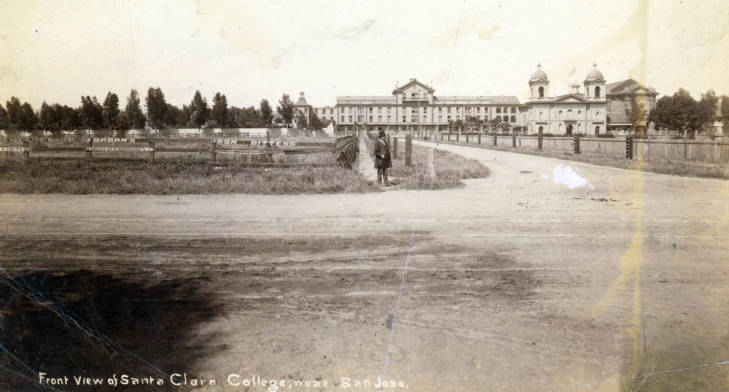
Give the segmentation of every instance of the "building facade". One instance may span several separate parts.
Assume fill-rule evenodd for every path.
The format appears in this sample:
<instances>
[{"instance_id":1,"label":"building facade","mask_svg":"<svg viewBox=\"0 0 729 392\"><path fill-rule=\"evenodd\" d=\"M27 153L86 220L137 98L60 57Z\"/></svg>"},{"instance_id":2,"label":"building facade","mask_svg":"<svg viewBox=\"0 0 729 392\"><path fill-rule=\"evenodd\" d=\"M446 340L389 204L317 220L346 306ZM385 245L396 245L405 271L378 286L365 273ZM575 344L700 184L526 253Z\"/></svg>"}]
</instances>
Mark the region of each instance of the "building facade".
<instances>
[{"instance_id":1,"label":"building facade","mask_svg":"<svg viewBox=\"0 0 729 392\"><path fill-rule=\"evenodd\" d=\"M608 114L608 128L612 131L634 131L634 125L630 119L634 104L643 106L643 119L636 124L638 128L645 128L647 120L648 113L656 107L656 100L657 92L652 88L643 86L633 79L629 79L618 82L607 84Z\"/></svg>"},{"instance_id":2,"label":"building facade","mask_svg":"<svg viewBox=\"0 0 729 392\"><path fill-rule=\"evenodd\" d=\"M450 124L459 120L466 122L470 117L484 122L494 120L508 124L512 127L523 127L525 118L521 104L516 96L436 96L434 88L411 78L408 83L395 88L390 96L343 96L337 97L335 106L316 107L312 110L321 118L334 121L337 131L351 131L357 129L371 131L379 130L392 131L435 131L447 129Z\"/></svg>"},{"instance_id":3,"label":"building facade","mask_svg":"<svg viewBox=\"0 0 729 392\"><path fill-rule=\"evenodd\" d=\"M606 81L596 65L587 75L583 83L584 92L580 91L580 85L572 84L572 91L566 94L554 96L549 96L549 79L539 63L529 80L530 98L526 104L527 108L525 121L528 134L536 134L571 135L575 134L586 135L598 135L607 131L607 112Z\"/></svg>"}]
</instances>

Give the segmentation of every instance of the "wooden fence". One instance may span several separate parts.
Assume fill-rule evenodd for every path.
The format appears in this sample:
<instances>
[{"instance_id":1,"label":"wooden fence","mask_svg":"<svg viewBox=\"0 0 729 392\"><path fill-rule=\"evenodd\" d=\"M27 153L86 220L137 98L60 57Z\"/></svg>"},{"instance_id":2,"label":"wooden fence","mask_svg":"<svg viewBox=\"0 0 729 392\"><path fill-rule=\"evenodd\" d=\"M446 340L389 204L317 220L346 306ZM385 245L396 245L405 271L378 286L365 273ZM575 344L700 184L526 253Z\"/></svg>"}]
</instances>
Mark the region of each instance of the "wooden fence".
<instances>
[{"instance_id":1,"label":"wooden fence","mask_svg":"<svg viewBox=\"0 0 729 392\"><path fill-rule=\"evenodd\" d=\"M335 154L352 154L346 138L272 138L154 138L124 138L96 137L87 139L69 138L43 138L7 141L0 144L0 155L3 159L46 160L141 160L160 162L181 162L185 161L250 164L254 166L268 165L273 166L317 165L329 162L336 162ZM293 158L290 156L321 154L322 159Z\"/></svg>"},{"instance_id":2,"label":"wooden fence","mask_svg":"<svg viewBox=\"0 0 729 392\"><path fill-rule=\"evenodd\" d=\"M442 133L438 134L417 134L421 139L430 140L448 141L464 144L477 144L527 150L540 150L556 152L566 152L603 155L633 159L640 158L647 161L672 160L705 163L729 163L729 142L717 140L711 141L677 140L635 139L631 137L617 138L575 137L566 136L558 137L523 136L519 135L469 134L471 135Z\"/></svg>"}]
</instances>

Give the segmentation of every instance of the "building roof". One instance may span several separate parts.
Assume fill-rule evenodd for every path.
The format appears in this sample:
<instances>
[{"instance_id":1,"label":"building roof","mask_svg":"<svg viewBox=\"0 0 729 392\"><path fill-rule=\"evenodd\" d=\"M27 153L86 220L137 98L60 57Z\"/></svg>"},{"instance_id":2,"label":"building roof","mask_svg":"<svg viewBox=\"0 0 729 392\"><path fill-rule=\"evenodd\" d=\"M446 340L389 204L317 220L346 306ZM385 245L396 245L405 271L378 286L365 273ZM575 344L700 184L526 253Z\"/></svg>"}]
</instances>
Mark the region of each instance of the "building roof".
<instances>
[{"instance_id":1,"label":"building roof","mask_svg":"<svg viewBox=\"0 0 729 392\"><path fill-rule=\"evenodd\" d=\"M495 105L520 105L519 99L515 96L439 96L434 98L434 104L442 104L440 105L449 104L482 104L486 105L490 104Z\"/></svg>"},{"instance_id":2,"label":"building roof","mask_svg":"<svg viewBox=\"0 0 729 392\"><path fill-rule=\"evenodd\" d=\"M300 92L299 98L298 99L294 106L309 106L305 99L304 94L304 92Z\"/></svg>"},{"instance_id":3,"label":"building roof","mask_svg":"<svg viewBox=\"0 0 729 392\"><path fill-rule=\"evenodd\" d=\"M413 85L417 85L425 89L430 93L432 93L436 90L418 81L417 79L413 78L406 84L395 89L392 93L395 94L401 92L402 92L407 88Z\"/></svg>"},{"instance_id":4,"label":"building roof","mask_svg":"<svg viewBox=\"0 0 729 392\"><path fill-rule=\"evenodd\" d=\"M537 69L533 72L530 78L530 82L548 82L548 79L546 73L541 69L541 65L539 62L537 65Z\"/></svg>"},{"instance_id":5,"label":"building roof","mask_svg":"<svg viewBox=\"0 0 729 392\"><path fill-rule=\"evenodd\" d=\"M606 86L608 95L631 94L641 89L645 91L649 95L657 95L657 92L652 88L643 86L635 80L631 79L620 81L612 83L608 83Z\"/></svg>"},{"instance_id":6,"label":"building roof","mask_svg":"<svg viewBox=\"0 0 729 392\"><path fill-rule=\"evenodd\" d=\"M605 82L605 79L602 73L598 70L596 62L594 65L593 63L593 68L587 75L585 79L585 82L597 81L600 82Z\"/></svg>"},{"instance_id":7,"label":"building roof","mask_svg":"<svg viewBox=\"0 0 729 392\"><path fill-rule=\"evenodd\" d=\"M552 97L542 97L537 100L535 100L528 103L533 104L547 104L565 101L571 97L579 102L590 103L596 102L592 99L588 100L584 95L580 94L571 93Z\"/></svg>"},{"instance_id":8,"label":"building roof","mask_svg":"<svg viewBox=\"0 0 729 392\"><path fill-rule=\"evenodd\" d=\"M345 105L370 104L374 105L379 104L385 105L390 104L397 104L397 98L393 96L338 96L336 100L337 105Z\"/></svg>"},{"instance_id":9,"label":"building roof","mask_svg":"<svg viewBox=\"0 0 729 392\"><path fill-rule=\"evenodd\" d=\"M433 98L433 105L519 105L521 104L516 96L438 96ZM397 97L391 96L341 96L336 98L337 105L392 105L397 104Z\"/></svg>"}]
</instances>

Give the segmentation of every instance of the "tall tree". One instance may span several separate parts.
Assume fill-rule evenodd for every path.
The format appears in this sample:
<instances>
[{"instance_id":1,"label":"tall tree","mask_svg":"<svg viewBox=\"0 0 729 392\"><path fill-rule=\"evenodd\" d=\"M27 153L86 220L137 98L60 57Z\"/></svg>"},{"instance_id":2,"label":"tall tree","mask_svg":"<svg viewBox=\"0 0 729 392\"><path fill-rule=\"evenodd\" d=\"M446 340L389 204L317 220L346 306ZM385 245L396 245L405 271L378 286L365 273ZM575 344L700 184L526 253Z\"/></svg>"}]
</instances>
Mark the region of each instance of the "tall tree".
<instances>
[{"instance_id":1,"label":"tall tree","mask_svg":"<svg viewBox=\"0 0 729 392\"><path fill-rule=\"evenodd\" d=\"M200 92L196 91L192 100L190 104L190 123L196 127L201 129L208 119L209 114L209 110L207 102L202 96Z\"/></svg>"},{"instance_id":2,"label":"tall tree","mask_svg":"<svg viewBox=\"0 0 729 392\"><path fill-rule=\"evenodd\" d=\"M93 97L88 96L84 97L82 95L81 100L80 116L83 124L87 129L101 129L103 126L103 108L98 102L95 96Z\"/></svg>"},{"instance_id":3,"label":"tall tree","mask_svg":"<svg viewBox=\"0 0 729 392\"><path fill-rule=\"evenodd\" d=\"M12 130L19 130L19 121L21 109L21 104L18 98L13 96L10 100L6 102L7 123L8 123L7 129Z\"/></svg>"},{"instance_id":4,"label":"tall tree","mask_svg":"<svg viewBox=\"0 0 729 392\"><path fill-rule=\"evenodd\" d=\"M272 121L273 115L272 109L269 103L266 99L262 99L260 103L260 110L259 108L260 113L259 113L263 126L266 127L270 125Z\"/></svg>"},{"instance_id":5,"label":"tall tree","mask_svg":"<svg viewBox=\"0 0 729 392\"><path fill-rule=\"evenodd\" d=\"M158 130L163 128L165 124L167 107L165 97L160 87L154 88L150 87L145 101L147 110L147 119L151 127Z\"/></svg>"},{"instance_id":6,"label":"tall tree","mask_svg":"<svg viewBox=\"0 0 729 392\"><path fill-rule=\"evenodd\" d=\"M226 96L217 91L213 99L212 118L216 123L218 127L229 127L229 111Z\"/></svg>"},{"instance_id":7,"label":"tall tree","mask_svg":"<svg viewBox=\"0 0 729 392\"><path fill-rule=\"evenodd\" d=\"M53 107L49 105L43 100L41 107L39 115L39 124L42 129L48 130L52 132L56 129L56 125L54 122L54 111Z\"/></svg>"},{"instance_id":8,"label":"tall tree","mask_svg":"<svg viewBox=\"0 0 729 392\"><path fill-rule=\"evenodd\" d=\"M282 98L279 102L279 106L277 108L277 112L281 115L283 119L285 124L290 125L293 118L294 112L294 104L291 100L288 94L283 94Z\"/></svg>"},{"instance_id":9,"label":"tall tree","mask_svg":"<svg viewBox=\"0 0 729 392\"><path fill-rule=\"evenodd\" d=\"M181 116L181 110L174 105L167 103L167 109L165 114L166 116L165 120L165 124L170 127L176 127L185 126L178 123Z\"/></svg>"},{"instance_id":10,"label":"tall tree","mask_svg":"<svg viewBox=\"0 0 729 392\"><path fill-rule=\"evenodd\" d=\"M146 120L141 108L139 94L135 89L132 89L128 98L127 99L127 103L125 109L125 113L130 127L136 129L143 129L145 125Z\"/></svg>"},{"instance_id":11,"label":"tall tree","mask_svg":"<svg viewBox=\"0 0 729 392\"><path fill-rule=\"evenodd\" d=\"M686 132L691 131L695 132L701 125L701 121L698 115L697 103L691 96L689 92L681 88L672 96L672 117L673 129L678 129Z\"/></svg>"},{"instance_id":12,"label":"tall tree","mask_svg":"<svg viewBox=\"0 0 729 392\"><path fill-rule=\"evenodd\" d=\"M8 129L8 125L7 112L1 104L0 105L0 129L4 130Z\"/></svg>"},{"instance_id":13,"label":"tall tree","mask_svg":"<svg viewBox=\"0 0 729 392\"><path fill-rule=\"evenodd\" d=\"M131 122L126 112L122 110L119 114L117 121L117 129L120 131L121 137L125 137L127 133L128 130L131 129Z\"/></svg>"},{"instance_id":14,"label":"tall tree","mask_svg":"<svg viewBox=\"0 0 729 392\"><path fill-rule=\"evenodd\" d=\"M111 129L116 129L118 124L119 108L119 101L118 96L114 93L108 92L103 104L103 115L104 121L106 128Z\"/></svg>"},{"instance_id":15,"label":"tall tree","mask_svg":"<svg viewBox=\"0 0 729 392\"><path fill-rule=\"evenodd\" d=\"M78 110L65 105L60 108L60 115L61 129L68 130L72 130L81 129L82 125L80 114Z\"/></svg>"},{"instance_id":16,"label":"tall tree","mask_svg":"<svg viewBox=\"0 0 729 392\"><path fill-rule=\"evenodd\" d=\"M313 129L316 130L320 130L325 126L319 118L314 111L311 111L309 126Z\"/></svg>"},{"instance_id":17,"label":"tall tree","mask_svg":"<svg viewBox=\"0 0 729 392\"><path fill-rule=\"evenodd\" d=\"M296 127L299 128L303 129L308 127L309 125L306 116L303 112L299 110L299 111L296 112Z\"/></svg>"},{"instance_id":18,"label":"tall tree","mask_svg":"<svg viewBox=\"0 0 729 392\"><path fill-rule=\"evenodd\" d=\"M721 110L721 119L723 124L723 128L724 134L729 134L729 97L722 95L720 106Z\"/></svg>"},{"instance_id":19,"label":"tall tree","mask_svg":"<svg viewBox=\"0 0 729 392\"><path fill-rule=\"evenodd\" d=\"M672 109L673 100L671 96L662 96L656 103L656 107L650 111L648 118L648 122L653 122L656 127L663 128L670 128L673 126L671 117L672 115L673 107Z\"/></svg>"},{"instance_id":20,"label":"tall tree","mask_svg":"<svg viewBox=\"0 0 729 392\"><path fill-rule=\"evenodd\" d=\"M696 105L696 113L699 129L705 125L713 125L713 122L719 108L719 98L712 89L703 94L700 100Z\"/></svg>"},{"instance_id":21,"label":"tall tree","mask_svg":"<svg viewBox=\"0 0 729 392\"><path fill-rule=\"evenodd\" d=\"M20 113L19 124L19 129L24 130L33 130L37 128L38 121L38 117L32 107L29 103L25 102L21 107Z\"/></svg>"}]
</instances>

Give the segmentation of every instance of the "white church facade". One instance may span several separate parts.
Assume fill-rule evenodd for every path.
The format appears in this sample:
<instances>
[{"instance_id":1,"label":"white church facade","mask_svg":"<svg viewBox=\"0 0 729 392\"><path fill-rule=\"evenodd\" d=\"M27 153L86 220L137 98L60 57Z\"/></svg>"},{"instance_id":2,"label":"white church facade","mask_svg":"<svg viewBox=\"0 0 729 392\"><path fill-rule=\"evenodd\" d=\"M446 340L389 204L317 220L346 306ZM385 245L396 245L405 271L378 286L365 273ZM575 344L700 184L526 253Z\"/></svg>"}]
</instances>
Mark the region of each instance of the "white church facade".
<instances>
[{"instance_id":1,"label":"white church facade","mask_svg":"<svg viewBox=\"0 0 729 392\"><path fill-rule=\"evenodd\" d=\"M554 96L549 96L549 79L539 63L529 80L530 92L530 99L526 102L527 110L525 121L528 134L536 134L571 135L575 134L593 136L606 133L607 127L607 112L606 81L596 65L587 75L583 83L584 91L580 91L580 86L576 84L571 85L572 91L566 94Z\"/></svg>"}]
</instances>

